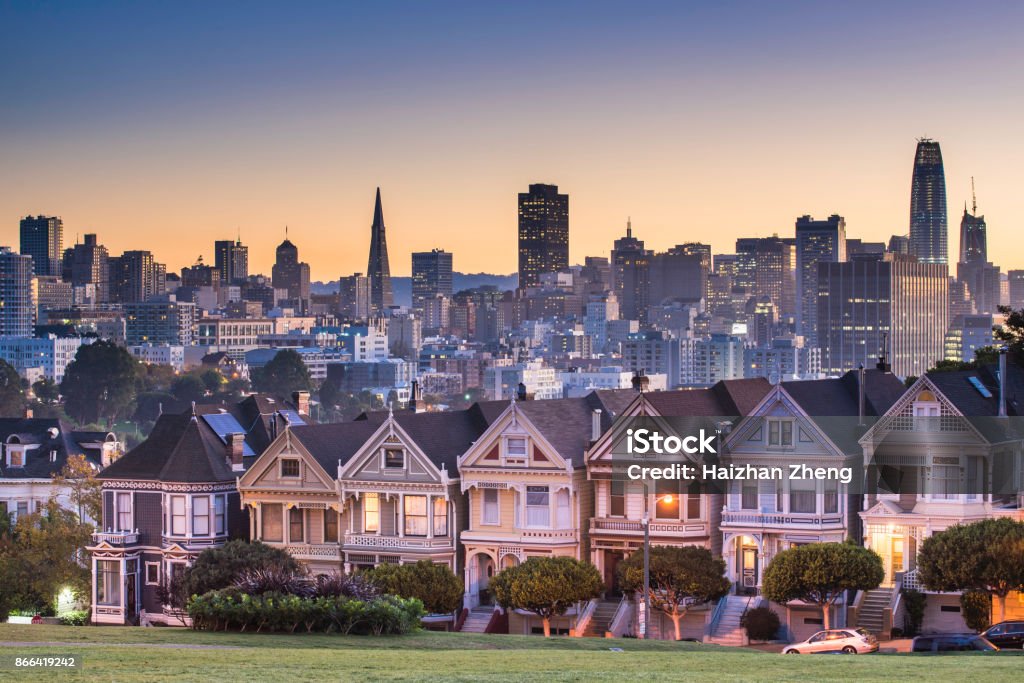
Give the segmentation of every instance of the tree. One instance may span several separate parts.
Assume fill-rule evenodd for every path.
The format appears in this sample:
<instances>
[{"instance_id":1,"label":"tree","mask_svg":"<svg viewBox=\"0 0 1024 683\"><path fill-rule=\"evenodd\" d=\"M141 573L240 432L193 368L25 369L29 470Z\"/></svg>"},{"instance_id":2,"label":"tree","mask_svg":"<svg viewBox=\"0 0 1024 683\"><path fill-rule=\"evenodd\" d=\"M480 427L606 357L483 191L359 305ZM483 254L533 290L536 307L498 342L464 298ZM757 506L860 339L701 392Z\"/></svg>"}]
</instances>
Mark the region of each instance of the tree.
<instances>
[{"instance_id":1,"label":"tree","mask_svg":"<svg viewBox=\"0 0 1024 683\"><path fill-rule=\"evenodd\" d=\"M382 592L406 598L419 598L430 614L449 614L461 607L464 591L464 584L447 565L435 563L428 560L421 560L415 563L402 565L383 564L365 573L369 581L378 587Z\"/></svg>"},{"instance_id":2,"label":"tree","mask_svg":"<svg viewBox=\"0 0 1024 683\"><path fill-rule=\"evenodd\" d=\"M523 609L534 613L541 617L545 637L550 637L550 622L553 617L562 615L575 604L598 596L603 587L600 575L594 566L568 557L531 557L521 564L503 570L490 580L490 586L498 603L506 609Z\"/></svg>"},{"instance_id":3,"label":"tree","mask_svg":"<svg viewBox=\"0 0 1024 683\"><path fill-rule=\"evenodd\" d=\"M257 391L271 394L280 398L289 398L294 391L310 390L312 384L309 372L301 356L296 351L289 349L282 349L265 366L252 371L252 382Z\"/></svg>"},{"instance_id":4,"label":"tree","mask_svg":"<svg viewBox=\"0 0 1024 683\"><path fill-rule=\"evenodd\" d=\"M16 369L4 361L0 359L0 416L7 417L23 416L25 405L25 394L22 379Z\"/></svg>"},{"instance_id":5,"label":"tree","mask_svg":"<svg viewBox=\"0 0 1024 683\"><path fill-rule=\"evenodd\" d=\"M714 557L708 549L691 546L678 547L664 546L653 546L650 551L649 565L650 571L650 586L649 595L651 607L668 615L673 621L676 641L681 639L681 622L691 605L717 600L729 592L730 581L724 576L726 569L724 560ZM643 592L644 585L643 558L642 550L633 553L619 565L620 585L627 591Z\"/></svg>"},{"instance_id":6,"label":"tree","mask_svg":"<svg viewBox=\"0 0 1024 683\"><path fill-rule=\"evenodd\" d=\"M79 348L74 361L68 365L61 386L61 392L65 398L65 407L68 414L80 424L95 423L104 418L109 423L122 414L126 413L133 404L136 393L136 384L139 377L139 364L124 348L111 341L98 341Z\"/></svg>"},{"instance_id":7,"label":"tree","mask_svg":"<svg viewBox=\"0 0 1024 683\"><path fill-rule=\"evenodd\" d=\"M88 595L91 576L86 566L79 561L83 549L89 542L94 527L79 522L74 513L64 509L54 500L50 500L39 511L19 516L10 534L0 546L0 575L3 579L3 593L9 593L6 599L11 607L44 611L52 608L59 593L67 586L77 595Z\"/></svg>"},{"instance_id":8,"label":"tree","mask_svg":"<svg viewBox=\"0 0 1024 683\"><path fill-rule=\"evenodd\" d=\"M33 393L39 401L46 404L54 404L58 402L60 397L60 388L58 384L49 378L43 378L32 384Z\"/></svg>"},{"instance_id":9,"label":"tree","mask_svg":"<svg viewBox=\"0 0 1024 683\"><path fill-rule=\"evenodd\" d=\"M230 541L222 546L205 550L197 556L195 561L185 572L181 586L186 600L188 596L197 595L231 586L245 572L256 569L277 568L299 574L304 572L303 567L287 551L258 542L249 543L238 539Z\"/></svg>"},{"instance_id":10,"label":"tree","mask_svg":"<svg viewBox=\"0 0 1024 683\"><path fill-rule=\"evenodd\" d=\"M1012 591L1024 591L1024 523L1007 518L984 519L971 524L952 526L925 539L918 556L919 579L930 590L947 592L973 591L987 593L998 606L994 615L994 622L1004 621L1007 595Z\"/></svg>"},{"instance_id":11,"label":"tree","mask_svg":"<svg viewBox=\"0 0 1024 683\"><path fill-rule=\"evenodd\" d=\"M327 379L319 386L318 397L322 405L329 410L337 406L340 398L340 392L333 380Z\"/></svg>"},{"instance_id":12,"label":"tree","mask_svg":"<svg viewBox=\"0 0 1024 683\"><path fill-rule=\"evenodd\" d=\"M1008 306L998 306L999 312L1005 316L1004 325L993 328L995 338L1006 345L1010 360L1019 365L1024 365L1024 309L1015 310Z\"/></svg>"},{"instance_id":13,"label":"tree","mask_svg":"<svg viewBox=\"0 0 1024 683\"><path fill-rule=\"evenodd\" d=\"M211 368L201 373L199 377L208 392L213 393L219 392L227 383L227 379L217 370Z\"/></svg>"},{"instance_id":14,"label":"tree","mask_svg":"<svg viewBox=\"0 0 1024 683\"><path fill-rule=\"evenodd\" d=\"M176 379L173 383L171 389L171 394L179 401L187 405L200 400L205 396L207 388L203 381L194 374L186 374Z\"/></svg>"},{"instance_id":15,"label":"tree","mask_svg":"<svg viewBox=\"0 0 1024 683\"><path fill-rule=\"evenodd\" d=\"M773 602L784 603L797 599L816 604L822 608L824 629L831 628L831 606L848 590L870 590L878 587L884 578L885 574L880 556L875 552L852 543L841 543L815 543L796 547L780 552L771 562L763 575L762 594Z\"/></svg>"},{"instance_id":16,"label":"tree","mask_svg":"<svg viewBox=\"0 0 1024 683\"><path fill-rule=\"evenodd\" d=\"M93 465L84 455L78 454L69 455L61 470L52 476L54 486L68 490L71 501L77 509L77 519L82 522L87 518L97 521L101 520L102 514L102 484L96 477L96 469Z\"/></svg>"}]
</instances>

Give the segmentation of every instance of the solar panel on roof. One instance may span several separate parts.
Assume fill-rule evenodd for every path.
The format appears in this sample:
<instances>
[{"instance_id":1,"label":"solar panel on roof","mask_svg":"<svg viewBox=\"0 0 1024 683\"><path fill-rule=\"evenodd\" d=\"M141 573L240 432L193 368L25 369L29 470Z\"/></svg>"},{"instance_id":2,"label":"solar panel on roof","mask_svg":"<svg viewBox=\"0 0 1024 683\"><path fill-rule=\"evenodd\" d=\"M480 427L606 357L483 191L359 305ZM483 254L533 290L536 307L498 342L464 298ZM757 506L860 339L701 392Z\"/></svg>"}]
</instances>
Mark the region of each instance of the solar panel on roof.
<instances>
[{"instance_id":1,"label":"solar panel on roof","mask_svg":"<svg viewBox=\"0 0 1024 683\"><path fill-rule=\"evenodd\" d=\"M289 425L295 426L307 424L297 411L289 409L281 410L279 412L287 421Z\"/></svg>"},{"instance_id":2,"label":"solar panel on roof","mask_svg":"<svg viewBox=\"0 0 1024 683\"><path fill-rule=\"evenodd\" d=\"M967 379L981 395L985 398L992 398L992 393L981 383L980 379L974 376L972 376Z\"/></svg>"},{"instance_id":3,"label":"solar panel on roof","mask_svg":"<svg viewBox=\"0 0 1024 683\"><path fill-rule=\"evenodd\" d=\"M227 443L227 435L234 433L244 434L245 430L236 419L233 415L226 413L216 413L214 414L205 414L201 416L202 418L225 444ZM256 454L247 442L243 442L243 456L255 456Z\"/></svg>"}]
</instances>

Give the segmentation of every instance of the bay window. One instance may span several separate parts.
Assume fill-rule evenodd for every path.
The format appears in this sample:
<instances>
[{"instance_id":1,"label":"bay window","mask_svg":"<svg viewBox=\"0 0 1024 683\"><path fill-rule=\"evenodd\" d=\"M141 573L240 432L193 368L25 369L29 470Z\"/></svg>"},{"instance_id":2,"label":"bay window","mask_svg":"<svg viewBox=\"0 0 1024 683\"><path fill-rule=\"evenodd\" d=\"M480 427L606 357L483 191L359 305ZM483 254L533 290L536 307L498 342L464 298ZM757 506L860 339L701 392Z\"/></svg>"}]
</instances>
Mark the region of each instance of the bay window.
<instances>
[{"instance_id":1,"label":"bay window","mask_svg":"<svg viewBox=\"0 0 1024 683\"><path fill-rule=\"evenodd\" d=\"M482 489L482 513L481 524L495 525L499 524L499 514L498 491L495 489Z\"/></svg>"},{"instance_id":2,"label":"bay window","mask_svg":"<svg viewBox=\"0 0 1024 683\"><path fill-rule=\"evenodd\" d=\"M746 510L755 510L759 509L758 500L758 485L756 480L741 480L739 483L741 491L741 509Z\"/></svg>"},{"instance_id":3,"label":"bay window","mask_svg":"<svg viewBox=\"0 0 1024 683\"><path fill-rule=\"evenodd\" d=\"M324 539L325 543L333 543L338 542L339 538L338 531L339 533L338 513L329 508L324 511Z\"/></svg>"},{"instance_id":4,"label":"bay window","mask_svg":"<svg viewBox=\"0 0 1024 683\"><path fill-rule=\"evenodd\" d=\"M526 496L526 523L528 527L532 527L539 526L546 527L550 526L550 499L549 488L546 486L528 486Z\"/></svg>"},{"instance_id":5,"label":"bay window","mask_svg":"<svg viewBox=\"0 0 1024 683\"><path fill-rule=\"evenodd\" d=\"M261 507L261 540L273 542L283 542L283 509L281 504L263 504Z\"/></svg>"},{"instance_id":6,"label":"bay window","mask_svg":"<svg viewBox=\"0 0 1024 683\"><path fill-rule=\"evenodd\" d=\"M816 513L816 489L814 480L796 479L790 480L790 513Z\"/></svg>"},{"instance_id":7,"label":"bay window","mask_svg":"<svg viewBox=\"0 0 1024 683\"><path fill-rule=\"evenodd\" d=\"M610 516L619 517L625 516L625 481L614 479L609 482L610 486L609 513Z\"/></svg>"},{"instance_id":8,"label":"bay window","mask_svg":"<svg viewBox=\"0 0 1024 683\"><path fill-rule=\"evenodd\" d=\"M121 602L120 587L120 563L115 560L97 560L96 596L97 604L109 606L119 606Z\"/></svg>"},{"instance_id":9,"label":"bay window","mask_svg":"<svg viewBox=\"0 0 1024 683\"><path fill-rule=\"evenodd\" d=\"M433 500L433 536L448 536L448 508L447 501L442 497L435 497Z\"/></svg>"},{"instance_id":10,"label":"bay window","mask_svg":"<svg viewBox=\"0 0 1024 683\"><path fill-rule=\"evenodd\" d=\"M221 495L214 496L214 530L217 535L223 535L227 533L226 524L226 503L225 496Z\"/></svg>"},{"instance_id":11,"label":"bay window","mask_svg":"<svg viewBox=\"0 0 1024 683\"><path fill-rule=\"evenodd\" d=\"M655 482L655 494L657 498L655 508L655 517L659 519L669 519L680 520L679 484L677 480L659 480Z\"/></svg>"},{"instance_id":12,"label":"bay window","mask_svg":"<svg viewBox=\"0 0 1024 683\"><path fill-rule=\"evenodd\" d=\"M404 500L404 534L412 536L426 536L428 527L427 500L426 496L412 495L405 495Z\"/></svg>"},{"instance_id":13,"label":"bay window","mask_svg":"<svg viewBox=\"0 0 1024 683\"><path fill-rule=\"evenodd\" d=\"M289 536L288 541L291 543L305 543L304 530L304 510L298 507L289 509Z\"/></svg>"},{"instance_id":14,"label":"bay window","mask_svg":"<svg viewBox=\"0 0 1024 683\"><path fill-rule=\"evenodd\" d=\"M206 496L193 496L192 515L192 533L196 536L205 536L209 535L210 525L210 499Z\"/></svg>"},{"instance_id":15,"label":"bay window","mask_svg":"<svg viewBox=\"0 0 1024 683\"><path fill-rule=\"evenodd\" d=\"M170 527L171 535L178 536L185 536L187 533L186 496L171 496L170 501Z\"/></svg>"},{"instance_id":16,"label":"bay window","mask_svg":"<svg viewBox=\"0 0 1024 683\"><path fill-rule=\"evenodd\" d=\"M571 498L570 493L567 489L560 489L556 495L556 527L562 529L566 529L571 527L571 511L570 502Z\"/></svg>"},{"instance_id":17,"label":"bay window","mask_svg":"<svg viewBox=\"0 0 1024 683\"><path fill-rule=\"evenodd\" d=\"M379 496L377 493L367 493L364 498L363 505L364 521L363 528L365 532L378 532L380 528L380 519Z\"/></svg>"},{"instance_id":18,"label":"bay window","mask_svg":"<svg viewBox=\"0 0 1024 683\"><path fill-rule=\"evenodd\" d=\"M132 494L129 492L117 492L115 501L117 526L115 531L132 531Z\"/></svg>"},{"instance_id":19,"label":"bay window","mask_svg":"<svg viewBox=\"0 0 1024 683\"><path fill-rule=\"evenodd\" d=\"M823 485L824 489L823 498L823 513L838 513L839 498L838 489L839 485L837 481L831 480L825 480Z\"/></svg>"}]
</instances>

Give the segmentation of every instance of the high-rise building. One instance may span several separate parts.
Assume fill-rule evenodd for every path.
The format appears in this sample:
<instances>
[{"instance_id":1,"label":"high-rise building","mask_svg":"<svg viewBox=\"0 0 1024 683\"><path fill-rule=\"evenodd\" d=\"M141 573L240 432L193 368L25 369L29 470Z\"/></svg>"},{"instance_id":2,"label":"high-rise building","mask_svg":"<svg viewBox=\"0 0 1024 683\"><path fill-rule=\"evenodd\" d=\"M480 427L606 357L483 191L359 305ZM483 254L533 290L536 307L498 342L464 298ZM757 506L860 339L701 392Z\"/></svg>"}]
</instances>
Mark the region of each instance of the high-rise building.
<instances>
[{"instance_id":1,"label":"high-rise building","mask_svg":"<svg viewBox=\"0 0 1024 683\"><path fill-rule=\"evenodd\" d=\"M1024 270L1008 270L1009 306L1015 310L1019 310L1024 308Z\"/></svg>"},{"instance_id":2,"label":"high-rise building","mask_svg":"<svg viewBox=\"0 0 1024 683\"><path fill-rule=\"evenodd\" d=\"M973 181L972 184L972 207L970 213L965 205L960 227L960 242L959 259L957 265L957 279L966 284L976 312L982 314L997 312L1001 297L1001 281L999 268L987 261L987 229L984 215L978 215L976 202L973 198Z\"/></svg>"},{"instance_id":3,"label":"high-rise building","mask_svg":"<svg viewBox=\"0 0 1024 683\"><path fill-rule=\"evenodd\" d=\"M910 255L910 238L906 235L892 235L888 243L887 248L888 252L893 254Z\"/></svg>"},{"instance_id":4,"label":"high-rise building","mask_svg":"<svg viewBox=\"0 0 1024 683\"><path fill-rule=\"evenodd\" d=\"M412 257L412 307L418 309L422 309L424 300L432 298L439 294L451 298L453 294L452 274L453 270L453 258L452 253L439 249L434 249L428 252L413 252Z\"/></svg>"},{"instance_id":5,"label":"high-rise building","mask_svg":"<svg viewBox=\"0 0 1024 683\"><path fill-rule=\"evenodd\" d=\"M918 140L913 169L910 211L910 253L922 263L947 264L948 239L947 234L947 202L943 162L939 142L923 138Z\"/></svg>"},{"instance_id":6,"label":"high-rise building","mask_svg":"<svg viewBox=\"0 0 1024 683\"><path fill-rule=\"evenodd\" d=\"M95 288L95 300L100 303L108 302L111 298L108 290L109 276L109 256L107 248L98 243L97 234L85 234L82 242L65 251L63 274L65 280L70 280L74 288Z\"/></svg>"},{"instance_id":7,"label":"high-rise building","mask_svg":"<svg viewBox=\"0 0 1024 683\"><path fill-rule=\"evenodd\" d=\"M33 256L15 253L10 247L0 247L0 336L29 337L33 336L36 308L33 283Z\"/></svg>"},{"instance_id":8,"label":"high-rise building","mask_svg":"<svg viewBox=\"0 0 1024 683\"><path fill-rule=\"evenodd\" d=\"M541 273L565 271L569 265L569 200L567 194L559 194L557 185L531 184L528 192L518 194L518 260L520 288L539 286Z\"/></svg>"},{"instance_id":9,"label":"high-rise building","mask_svg":"<svg viewBox=\"0 0 1024 683\"><path fill-rule=\"evenodd\" d=\"M846 249L847 245L845 219L835 214L824 220L816 220L807 214L797 218L795 227L796 243L796 293L797 305L796 328L797 334L803 336L808 346L814 347L817 343L817 326L818 264L824 262L841 262L846 260Z\"/></svg>"},{"instance_id":10,"label":"high-rise building","mask_svg":"<svg viewBox=\"0 0 1024 683\"><path fill-rule=\"evenodd\" d=\"M678 245L663 253L655 253L649 257L649 265L648 305L658 305L674 301L695 301L707 296L707 280L711 263L710 246L693 243Z\"/></svg>"},{"instance_id":11,"label":"high-rise building","mask_svg":"<svg viewBox=\"0 0 1024 683\"><path fill-rule=\"evenodd\" d=\"M628 320L646 321L646 310L649 304L650 266L651 252L644 249L644 242L632 236L631 220L627 220L626 235L614 242L610 258L612 281L619 302L621 317Z\"/></svg>"},{"instance_id":12,"label":"high-rise building","mask_svg":"<svg viewBox=\"0 0 1024 683\"><path fill-rule=\"evenodd\" d=\"M297 247L288 239L286 233L286 239L276 248L276 261L272 269L272 284L274 288L287 291L287 304L300 310L304 311L308 303L310 291L310 273L309 264L299 261Z\"/></svg>"},{"instance_id":13,"label":"high-rise building","mask_svg":"<svg viewBox=\"0 0 1024 683\"><path fill-rule=\"evenodd\" d=\"M163 344L189 346L194 343L197 318L197 305L190 302L180 302L172 295L141 302L124 304L126 344L130 346L146 344L158 345Z\"/></svg>"},{"instance_id":14,"label":"high-rise building","mask_svg":"<svg viewBox=\"0 0 1024 683\"><path fill-rule=\"evenodd\" d=\"M819 264L818 332L822 355L822 371L829 375L840 375L861 365L872 368L880 356L886 356L896 376L922 375L944 356L944 337L948 327L948 268L943 264L920 263L911 257L888 254L881 259L871 256L844 262L824 262Z\"/></svg>"},{"instance_id":15,"label":"high-rise building","mask_svg":"<svg viewBox=\"0 0 1024 683\"><path fill-rule=\"evenodd\" d=\"M339 315L350 320L366 320L370 313L370 289L369 278L361 273L356 273L350 276L342 276L339 280Z\"/></svg>"},{"instance_id":16,"label":"high-rise building","mask_svg":"<svg viewBox=\"0 0 1024 683\"><path fill-rule=\"evenodd\" d=\"M63 247L63 225L61 217L49 217L40 215L23 217L20 222L20 250L22 254L32 257L34 265L34 274L44 276L56 276L61 275L62 269Z\"/></svg>"},{"instance_id":17,"label":"high-rise building","mask_svg":"<svg viewBox=\"0 0 1024 683\"><path fill-rule=\"evenodd\" d=\"M245 282L248 277L248 247L242 244L240 238L236 240L215 240L215 266L220 273L220 281L227 285L240 285Z\"/></svg>"},{"instance_id":18,"label":"high-rise building","mask_svg":"<svg viewBox=\"0 0 1024 683\"><path fill-rule=\"evenodd\" d=\"M125 251L120 257L112 257L108 259L109 288L110 300L123 303L132 303L145 301L158 293L158 284L157 265L151 252L142 250Z\"/></svg>"},{"instance_id":19,"label":"high-rise building","mask_svg":"<svg viewBox=\"0 0 1024 683\"><path fill-rule=\"evenodd\" d=\"M367 272L370 289L370 304L371 312L379 314L390 308L393 304L393 297L384 221L383 216L380 188L377 187L373 222L371 228L371 239Z\"/></svg>"},{"instance_id":20,"label":"high-rise building","mask_svg":"<svg viewBox=\"0 0 1024 683\"><path fill-rule=\"evenodd\" d=\"M773 236L766 238L739 238L736 242L736 273L734 277L734 287L738 287L746 290L748 297L761 297L768 296L777 306L780 319L795 318L796 300L796 274L794 253L795 247L792 241Z\"/></svg>"}]
</instances>

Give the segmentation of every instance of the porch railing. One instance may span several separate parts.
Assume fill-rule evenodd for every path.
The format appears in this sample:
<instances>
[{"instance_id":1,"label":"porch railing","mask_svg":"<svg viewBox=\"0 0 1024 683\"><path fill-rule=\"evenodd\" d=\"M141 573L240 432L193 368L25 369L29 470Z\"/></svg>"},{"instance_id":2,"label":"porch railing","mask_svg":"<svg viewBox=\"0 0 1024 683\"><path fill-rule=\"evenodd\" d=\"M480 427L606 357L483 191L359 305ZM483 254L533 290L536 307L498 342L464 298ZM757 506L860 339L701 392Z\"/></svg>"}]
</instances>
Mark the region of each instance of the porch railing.
<instances>
[{"instance_id":1,"label":"porch railing","mask_svg":"<svg viewBox=\"0 0 1024 683\"><path fill-rule=\"evenodd\" d=\"M139 536L138 532L126 531L121 531L111 532L97 532L92 534L92 539L94 543L98 543L105 542L113 546L123 546L137 544Z\"/></svg>"},{"instance_id":2,"label":"porch railing","mask_svg":"<svg viewBox=\"0 0 1024 683\"><path fill-rule=\"evenodd\" d=\"M725 610L728 600L728 595L727 595L720 598L714 609L708 628L708 633L713 636L716 632L718 624Z\"/></svg>"}]
</instances>

